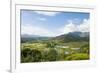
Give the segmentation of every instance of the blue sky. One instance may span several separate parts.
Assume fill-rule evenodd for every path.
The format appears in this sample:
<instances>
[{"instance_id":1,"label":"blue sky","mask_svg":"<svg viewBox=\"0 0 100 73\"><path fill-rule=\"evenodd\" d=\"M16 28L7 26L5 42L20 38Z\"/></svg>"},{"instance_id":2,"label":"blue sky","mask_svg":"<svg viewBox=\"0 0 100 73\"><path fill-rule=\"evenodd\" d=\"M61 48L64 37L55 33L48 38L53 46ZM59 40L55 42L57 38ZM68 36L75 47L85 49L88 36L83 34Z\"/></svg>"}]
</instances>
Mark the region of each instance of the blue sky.
<instances>
[{"instance_id":1,"label":"blue sky","mask_svg":"<svg viewBox=\"0 0 100 73\"><path fill-rule=\"evenodd\" d=\"M69 33L70 32L80 31L81 32L89 32L89 13L75 12L60 12L46 11L42 11L26 10L21 10L21 34L37 35L46 36L56 36Z\"/></svg>"}]
</instances>

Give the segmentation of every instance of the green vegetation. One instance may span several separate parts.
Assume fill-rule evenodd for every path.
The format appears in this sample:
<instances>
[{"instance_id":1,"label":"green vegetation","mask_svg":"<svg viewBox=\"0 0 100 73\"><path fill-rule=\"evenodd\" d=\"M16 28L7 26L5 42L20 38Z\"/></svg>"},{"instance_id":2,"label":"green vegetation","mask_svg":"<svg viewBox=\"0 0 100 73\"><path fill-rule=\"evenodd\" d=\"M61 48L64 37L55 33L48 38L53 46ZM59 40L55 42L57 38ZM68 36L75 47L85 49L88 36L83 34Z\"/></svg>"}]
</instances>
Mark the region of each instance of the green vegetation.
<instances>
[{"instance_id":1,"label":"green vegetation","mask_svg":"<svg viewBox=\"0 0 100 73\"><path fill-rule=\"evenodd\" d=\"M37 50L33 49L35 50L28 49L25 49L21 50L21 55L22 59L21 62L40 62L41 60L41 52Z\"/></svg>"},{"instance_id":2,"label":"green vegetation","mask_svg":"<svg viewBox=\"0 0 100 73\"><path fill-rule=\"evenodd\" d=\"M85 60L89 59L89 58L88 54L84 53L78 53L76 54L72 54L65 58L67 60Z\"/></svg>"},{"instance_id":3,"label":"green vegetation","mask_svg":"<svg viewBox=\"0 0 100 73\"><path fill-rule=\"evenodd\" d=\"M40 62L55 61L63 61L67 60L65 61L70 60L88 60L89 58L89 46L88 42L77 42L61 43L58 42L57 44L57 41L47 41L49 42L45 41L47 42L43 42L27 43L22 43L21 46L21 61L22 63L35 62Z\"/></svg>"},{"instance_id":4,"label":"green vegetation","mask_svg":"<svg viewBox=\"0 0 100 73\"><path fill-rule=\"evenodd\" d=\"M36 62L42 62L57 61L63 61L78 60L87 60L89 59L90 49L89 43L89 33L86 33L85 33L83 38L83 34L79 32L74 32L72 33L66 34L54 37L21 37L21 63ZM81 34L82 36L82 37L80 36ZM87 36L86 34L87 34L88 34Z\"/></svg>"}]
</instances>

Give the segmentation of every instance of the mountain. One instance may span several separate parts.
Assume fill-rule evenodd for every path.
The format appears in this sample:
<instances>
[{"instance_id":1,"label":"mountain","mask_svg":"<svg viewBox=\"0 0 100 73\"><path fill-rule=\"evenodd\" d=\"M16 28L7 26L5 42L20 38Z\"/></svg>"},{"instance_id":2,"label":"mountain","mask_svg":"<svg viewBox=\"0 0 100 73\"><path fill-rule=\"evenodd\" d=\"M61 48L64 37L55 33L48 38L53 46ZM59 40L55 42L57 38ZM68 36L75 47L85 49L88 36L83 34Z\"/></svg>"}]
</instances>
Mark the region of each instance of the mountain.
<instances>
[{"instance_id":1,"label":"mountain","mask_svg":"<svg viewBox=\"0 0 100 73\"><path fill-rule=\"evenodd\" d=\"M89 37L90 32L89 34L89 32L84 32L80 34L80 37Z\"/></svg>"},{"instance_id":2,"label":"mountain","mask_svg":"<svg viewBox=\"0 0 100 73\"><path fill-rule=\"evenodd\" d=\"M69 32L71 33L61 35L59 36L53 37L49 37L37 35L29 35L25 34L21 35L21 42L37 42L40 41L38 42L42 41L46 41L44 40L48 41L52 41L55 40L61 42L67 43L68 42L78 42L85 41L89 41L89 32Z\"/></svg>"},{"instance_id":3,"label":"mountain","mask_svg":"<svg viewBox=\"0 0 100 73\"><path fill-rule=\"evenodd\" d=\"M89 37L89 32L71 32L65 35L67 35L67 36L80 37Z\"/></svg>"},{"instance_id":4,"label":"mountain","mask_svg":"<svg viewBox=\"0 0 100 73\"><path fill-rule=\"evenodd\" d=\"M59 40L61 42L71 42L84 41L89 41L89 32L69 32L71 33L61 35L53 38L52 40Z\"/></svg>"},{"instance_id":5,"label":"mountain","mask_svg":"<svg viewBox=\"0 0 100 73\"><path fill-rule=\"evenodd\" d=\"M37 35L32 35L25 34L21 35L21 41L22 43L27 42L33 42L34 41L35 42L44 40L48 40L50 37L43 36Z\"/></svg>"},{"instance_id":6,"label":"mountain","mask_svg":"<svg viewBox=\"0 0 100 73\"><path fill-rule=\"evenodd\" d=\"M24 38L31 38L40 37L42 36L36 35L32 35L26 34L22 34L21 37Z\"/></svg>"}]
</instances>

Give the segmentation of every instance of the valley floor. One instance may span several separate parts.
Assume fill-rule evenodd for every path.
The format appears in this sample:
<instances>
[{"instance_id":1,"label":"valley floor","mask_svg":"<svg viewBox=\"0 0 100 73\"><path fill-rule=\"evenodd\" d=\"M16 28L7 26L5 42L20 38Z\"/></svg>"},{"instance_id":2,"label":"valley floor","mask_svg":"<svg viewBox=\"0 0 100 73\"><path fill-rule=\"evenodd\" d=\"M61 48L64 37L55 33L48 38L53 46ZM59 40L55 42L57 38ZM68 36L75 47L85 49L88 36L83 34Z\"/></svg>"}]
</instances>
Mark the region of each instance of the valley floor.
<instances>
[{"instance_id":1,"label":"valley floor","mask_svg":"<svg viewBox=\"0 0 100 73\"><path fill-rule=\"evenodd\" d=\"M21 61L22 63L35 62L41 62L56 61L63 61L78 60L88 60L89 58L89 43L87 42L73 42L65 43L49 42L32 42L34 43L30 42L32 43L26 42L28 43L21 43Z\"/></svg>"}]
</instances>

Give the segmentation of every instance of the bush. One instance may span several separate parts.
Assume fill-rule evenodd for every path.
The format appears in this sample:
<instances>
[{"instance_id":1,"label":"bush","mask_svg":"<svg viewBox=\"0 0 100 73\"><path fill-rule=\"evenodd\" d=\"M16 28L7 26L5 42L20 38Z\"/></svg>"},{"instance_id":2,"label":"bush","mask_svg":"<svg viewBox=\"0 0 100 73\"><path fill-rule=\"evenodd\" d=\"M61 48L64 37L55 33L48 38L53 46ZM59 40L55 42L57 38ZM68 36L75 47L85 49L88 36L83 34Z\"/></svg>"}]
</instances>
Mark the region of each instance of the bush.
<instances>
[{"instance_id":1,"label":"bush","mask_svg":"<svg viewBox=\"0 0 100 73\"><path fill-rule=\"evenodd\" d=\"M85 53L89 54L89 50L90 52L89 48L89 44L85 44L87 45L82 46L79 51L81 53Z\"/></svg>"},{"instance_id":2,"label":"bush","mask_svg":"<svg viewBox=\"0 0 100 73\"><path fill-rule=\"evenodd\" d=\"M56 50L51 48L48 53L47 57L48 61L57 61L58 57L58 54Z\"/></svg>"},{"instance_id":3,"label":"bush","mask_svg":"<svg viewBox=\"0 0 100 73\"><path fill-rule=\"evenodd\" d=\"M46 47L50 48L54 48L57 44L57 42L51 41L50 41L46 43Z\"/></svg>"},{"instance_id":4,"label":"bush","mask_svg":"<svg viewBox=\"0 0 100 73\"><path fill-rule=\"evenodd\" d=\"M32 49L24 49L22 50L21 51L21 62L40 62L42 57L41 52L35 49L30 50Z\"/></svg>"}]
</instances>

